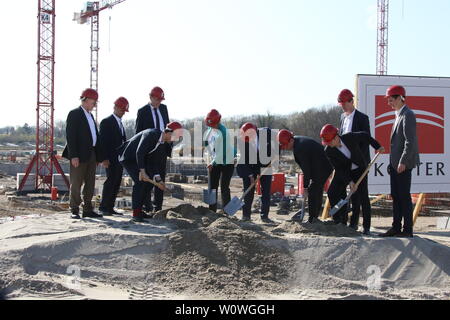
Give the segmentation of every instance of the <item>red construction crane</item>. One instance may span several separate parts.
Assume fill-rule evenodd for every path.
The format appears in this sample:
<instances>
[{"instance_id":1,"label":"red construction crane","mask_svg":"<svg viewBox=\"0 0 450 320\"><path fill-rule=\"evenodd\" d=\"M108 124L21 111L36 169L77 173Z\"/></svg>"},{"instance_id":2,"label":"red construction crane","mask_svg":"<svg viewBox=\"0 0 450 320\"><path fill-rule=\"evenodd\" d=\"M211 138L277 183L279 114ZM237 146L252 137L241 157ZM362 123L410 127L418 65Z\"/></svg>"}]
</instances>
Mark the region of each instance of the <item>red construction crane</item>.
<instances>
[{"instance_id":1,"label":"red construction crane","mask_svg":"<svg viewBox=\"0 0 450 320\"><path fill-rule=\"evenodd\" d=\"M378 0L378 10L377 19L378 23L377 42L377 75L387 75L388 57L388 29L389 7L389 0Z\"/></svg>"},{"instance_id":2,"label":"red construction crane","mask_svg":"<svg viewBox=\"0 0 450 320\"><path fill-rule=\"evenodd\" d=\"M79 24L83 24L91 22L91 60L90 83L90 88L94 89L98 91L98 83L99 49L99 13L106 9L111 8L120 3L126 0L102 0L104 1L87 2L84 10L79 13L75 13L74 16L73 21L77 21ZM94 110L95 118L98 122L98 110L96 106Z\"/></svg>"},{"instance_id":3,"label":"red construction crane","mask_svg":"<svg viewBox=\"0 0 450 320\"><path fill-rule=\"evenodd\" d=\"M48 191L52 188L53 172L55 168L59 174L61 174L68 188L70 184L55 156L54 145L54 93L55 39L55 0L38 0L38 51L37 74L37 102L36 149L34 157L28 166L25 175L19 185L19 192L23 192L26 182L34 168L36 169L34 179L34 183L35 191L45 190Z\"/></svg>"}]
</instances>

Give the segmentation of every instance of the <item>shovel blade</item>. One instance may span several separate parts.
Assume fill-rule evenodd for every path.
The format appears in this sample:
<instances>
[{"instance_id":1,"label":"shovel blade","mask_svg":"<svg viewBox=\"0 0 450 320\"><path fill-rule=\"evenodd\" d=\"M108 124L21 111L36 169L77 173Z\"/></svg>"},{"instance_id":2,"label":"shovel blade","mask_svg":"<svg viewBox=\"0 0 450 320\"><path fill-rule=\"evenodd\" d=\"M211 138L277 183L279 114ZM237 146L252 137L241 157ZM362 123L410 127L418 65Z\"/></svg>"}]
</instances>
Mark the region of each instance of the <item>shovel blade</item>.
<instances>
[{"instance_id":1,"label":"shovel blade","mask_svg":"<svg viewBox=\"0 0 450 320\"><path fill-rule=\"evenodd\" d=\"M231 216L233 216L241 209L244 204L239 198L235 197L224 207L225 214L226 213Z\"/></svg>"},{"instance_id":2,"label":"shovel blade","mask_svg":"<svg viewBox=\"0 0 450 320\"><path fill-rule=\"evenodd\" d=\"M216 199L216 190L206 189L204 189L203 192L203 201L205 204L212 205L216 204L217 200Z\"/></svg>"},{"instance_id":3,"label":"shovel blade","mask_svg":"<svg viewBox=\"0 0 450 320\"><path fill-rule=\"evenodd\" d=\"M344 205L348 204L348 200L343 199L341 200L331 209L330 214L331 217L335 215Z\"/></svg>"}]
</instances>

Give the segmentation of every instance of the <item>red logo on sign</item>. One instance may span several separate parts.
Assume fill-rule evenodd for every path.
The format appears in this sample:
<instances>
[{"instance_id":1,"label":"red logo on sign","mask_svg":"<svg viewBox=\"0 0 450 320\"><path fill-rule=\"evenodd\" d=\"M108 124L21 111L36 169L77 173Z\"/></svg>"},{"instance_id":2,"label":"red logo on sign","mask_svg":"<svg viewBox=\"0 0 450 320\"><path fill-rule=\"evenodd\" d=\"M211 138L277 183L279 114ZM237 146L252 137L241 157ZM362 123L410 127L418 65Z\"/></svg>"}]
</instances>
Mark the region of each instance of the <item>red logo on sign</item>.
<instances>
[{"instance_id":1,"label":"red logo on sign","mask_svg":"<svg viewBox=\"0 0 450 320\"><path fill-rule=\"evenodd\" d=\"M419 147L419 152L423 154L444 154L444 97L407 97L406 102L407 106L413 110L416 116L417 124L417 132ZM390 152L390 138L392 128L395 122L395 112L387 103L387 99L383 96L376 96L375 107L375 138L385 147L387 152Z\"/></svg>"}]
</instances>

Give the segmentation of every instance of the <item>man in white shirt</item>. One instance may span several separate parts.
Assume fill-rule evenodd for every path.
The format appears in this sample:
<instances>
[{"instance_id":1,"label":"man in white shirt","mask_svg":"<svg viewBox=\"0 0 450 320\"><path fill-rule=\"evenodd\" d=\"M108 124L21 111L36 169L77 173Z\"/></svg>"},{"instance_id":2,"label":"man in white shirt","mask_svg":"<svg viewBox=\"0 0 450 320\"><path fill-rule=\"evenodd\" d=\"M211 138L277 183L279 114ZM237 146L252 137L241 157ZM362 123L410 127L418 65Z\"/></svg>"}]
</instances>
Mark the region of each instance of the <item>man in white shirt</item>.
<instances>
[{"instance_id":1,"label":"man in white shirt","mask_svg":"<svg viewBox=\"0 0 450 320\"><path fill-rule=\"evenodd\" d=\"M369 135L371 135L369 119L367 115L356 109L353 94L349 89L343 89L338 96L338 102L343 111L341 119L341 127L339 131L339 135L343 135L352 132L365 132ZM350 227L356 230L358 229L360 212L362 207L362 212L364 219L364 229L366 230L370 229L371 213L371 207L368 189L368 176L361 183L357 192L353 195L351 200L352 204L352 215L350 221ZM370 161L369 145L361 142L360 148L367 161ZM366 168L360 168L359 172L361 173Z\"/></svg>"},{"instance_id":2,"label":"man in white shirt","mask_svg":"<svg viewBox=\"0 0 450 320\"><path fill-rule=\"evenodd\" d=\"M378 142L365 132L351 132L340 136L336 127L329 125L324 126L321 132L322 143L326 145L325 152L335 170L334 176L328 191L328 195L331 206L335 205L342 199L346 198L346 186L350 185L351 190L356 193L359 189L355 184L359 179L369 164L369 160L364 157L364 153L360 147L361 144L370 145L378 152L384 152L384 149ZM348 220L347 212L347 208L344 207L333 216L336 223L341 223L346 225ZM370 235L370 216L365 215L363 224L364 228L364 234Z\"/></svg>"},{"instance_id":3,"label":"man in white shirt","mask_svg":"<svg viewBox=\"0 0 450 320\"><path fill-rule=\"evenodd\" d=\"M122 121L122 119L126 112L129 112L129 103L127 99L122 96L115 101L113 114L109 117L101 121L99 134L107 163L106 173L107 177L103 187L102 200L99 208L100 212L103 216L122 215L114 210L115 203L122 179L123 172L123 168L118 159L119 155L117 149L127 140L125 130Z\"/></svg>"},{"instance_id":4,"label":"man in white shirt","mask_svg":"<svg viewBox=\"0 0 450 320\"><path fill-rule=\"evenodd\" d=\"M94 194L96 171L97 163L103 162L106 167L107 163L104 158L100 140L98 138L98 130L93 116L91 112L97 104L98 94L94 89L85 89L81 96L81 106L71 111L67 118L66 131L67 144L62 156L70 160L70 206L73 219L80 219L79 212L79 206L83 203L83 218L88 217L92 217L97 218L102 216L94 212L92 204L92 199ZM83 200L81 198L81 188L84 183Z\"/></svg>"},{"instance_id":5,"label":"man in white shirt","mask_svg":"<svg viewBox=\"0 0 450 320\"><path fill-rule=\"evenodd\" d=\"M162 133L170 122L167 106L162 103L165 99L165 92L159 87L154 87L149 94L150 102L145 106L138 110L136 122L136 134L137 134L147 129L159 129ZM145 199L144 211L148 213L152 212L153 210L158 211L162 209L163 198L164 194L160 189L155 188L154 195L154 203L151 202L151 190L149 192ZM167 156L162 159L159 170L162 180L165 181L167 157L171 157L173 143L164 143L164 148ZM151 185L151 189L154 189Z\"/></svg>"}]
</instances>

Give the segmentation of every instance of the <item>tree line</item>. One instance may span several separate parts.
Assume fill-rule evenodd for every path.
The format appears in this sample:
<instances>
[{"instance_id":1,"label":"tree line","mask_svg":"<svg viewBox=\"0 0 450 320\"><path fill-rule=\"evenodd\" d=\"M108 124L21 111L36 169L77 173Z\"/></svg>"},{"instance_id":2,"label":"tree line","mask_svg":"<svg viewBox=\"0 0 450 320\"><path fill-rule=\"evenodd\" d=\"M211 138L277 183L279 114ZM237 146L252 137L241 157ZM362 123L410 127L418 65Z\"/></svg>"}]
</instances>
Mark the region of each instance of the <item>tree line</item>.
<instances>
[{"instance_id":1,"label":"tree line","mask_svg":"<svg viewBox=\"0 0 450 320\"><path fill-rule=\"evenodd\" d=\"M222 120L225 126L229 128L239 128L246 122L252 122L258 127L268 127L274 129L287 129L292 131L296 135L308 136L320 141L320 131L324 124L329 123L338 126L342 112L340 108L335 106L330 105L317 108L311 108L305 111L292 113L287 115L278 115L269 111L264 114L259 114L248 116L233 116ZM26 123L22 126L9 126L0 128L0 144L5 143L11 143L15 144L26 143L35 143L36 133L36 127ZM54 129L54 134L55 144L65 145L66 140L65 121L60 120L55 122ZM128 138L132 137L135 133L135 119L124 119L123 123ZM195 121L203 121L203 118L194 118L182 121L185 128L193 132ZM203 130L205 128L203 123Z\"/></svg>"}]
</instances>

